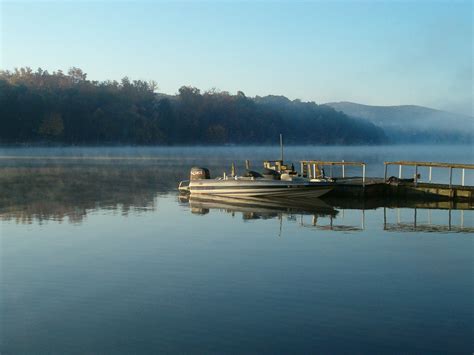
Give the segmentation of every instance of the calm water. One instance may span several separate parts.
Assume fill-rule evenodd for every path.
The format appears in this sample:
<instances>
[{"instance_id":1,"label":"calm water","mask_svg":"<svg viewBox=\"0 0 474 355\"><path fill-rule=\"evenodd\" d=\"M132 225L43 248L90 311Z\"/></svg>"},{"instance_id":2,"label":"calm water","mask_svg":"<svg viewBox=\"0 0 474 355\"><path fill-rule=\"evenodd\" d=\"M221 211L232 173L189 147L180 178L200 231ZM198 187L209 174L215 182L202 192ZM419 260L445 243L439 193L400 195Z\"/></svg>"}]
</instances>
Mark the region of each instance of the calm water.
<instances>
[{"instance_id":1,"label":"calm water","mask_svg":"<svg viewBox=\"0 0 474 355\"><path fill-rule=\"evenodd\" d=\"M0 159L0 254L1 260L0 353L146 353L161 352L238 353L473 353L474 297L474 212L468 205L457 206L463 209L449 209L449 204L379 203L347 202L315 201L305 205L237 205L232 201L190 201L179 199L176 190L177 180L186 178L192 165L207 165L214 175L228 169L233 160L243 167L243 159L261 160L278 158L278 148L221 148L140 148L2 149L0 156L18 156L14 159ZM393 146L387 147L293 147L286 149L287 158L296 162L300 159L353 160L368 162L368 175L383 175L383 160L423 160L473 163L472 147ZM124 160L79 160L72 156L91 156L148 158ZM447 181L448 171L439 170L433 176L440 182ZM48 156L56 159L23 159L28 156ZM466 182L473 184L474 174L467 173ZM359 170L345 170L351 175L361 175Z\"/></svg>"}]
</instances>

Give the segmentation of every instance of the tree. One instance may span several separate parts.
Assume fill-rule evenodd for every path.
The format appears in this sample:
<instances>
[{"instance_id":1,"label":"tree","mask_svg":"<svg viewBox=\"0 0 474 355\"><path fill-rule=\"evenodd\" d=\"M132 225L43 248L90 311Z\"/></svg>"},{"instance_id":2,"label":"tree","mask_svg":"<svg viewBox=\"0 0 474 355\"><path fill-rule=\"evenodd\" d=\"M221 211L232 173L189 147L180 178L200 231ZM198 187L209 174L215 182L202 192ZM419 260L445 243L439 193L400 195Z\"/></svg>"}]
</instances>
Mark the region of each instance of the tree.
<instances>
[{"instance_id":1,"label":"tree","mask_svg":"<svg viewBox=\"0 0 474 355\"><path fill-rule=\"evenodd\" d=\"M50 113L46 115L41 124L39 128L39 134L45 138L56 138L60 137L63 133L64 129L64 123L61 114L57 112L53 112L55 113Z\"/></svg>"},{"instance_id":2,"label":"tree","mask_svg":"<svg viewBox=\"0 0 474 355\"><path fill-rule=\"evenodd\" d=\"M86 81L87 74L83 72L80 68L72 67L71 67L68 72L68 74L73 83L75 84Z\"/></svg>"}]
</instances>

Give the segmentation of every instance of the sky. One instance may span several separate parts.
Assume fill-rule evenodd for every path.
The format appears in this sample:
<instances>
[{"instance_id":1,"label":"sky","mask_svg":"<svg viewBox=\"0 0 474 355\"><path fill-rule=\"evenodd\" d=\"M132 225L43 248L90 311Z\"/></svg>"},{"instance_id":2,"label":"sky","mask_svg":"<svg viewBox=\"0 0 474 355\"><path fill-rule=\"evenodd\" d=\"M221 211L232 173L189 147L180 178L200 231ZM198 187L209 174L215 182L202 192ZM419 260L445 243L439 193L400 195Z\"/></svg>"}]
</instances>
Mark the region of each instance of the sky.
<instances>
[{"instance_id":1,"label":"sky","mask_svg":"<svg viewBox=\"0 0 474 355\"><path fill-rule=\"evenodd\" d=\"M118 80L125 76L133 79L156 80L160 92L175 94L182 85L190 85L205 90L214 88L232 93L242 90L247 96L282 95L290 98L319 103L338 101L349 101L372 105L416 104L473 116L473 1L251 1L33 1L0 1L0 69L7 70L25 66L53 71L60 69L64 71L73 66L83 69L91 80Z\"/></svg>"}]
</instances>

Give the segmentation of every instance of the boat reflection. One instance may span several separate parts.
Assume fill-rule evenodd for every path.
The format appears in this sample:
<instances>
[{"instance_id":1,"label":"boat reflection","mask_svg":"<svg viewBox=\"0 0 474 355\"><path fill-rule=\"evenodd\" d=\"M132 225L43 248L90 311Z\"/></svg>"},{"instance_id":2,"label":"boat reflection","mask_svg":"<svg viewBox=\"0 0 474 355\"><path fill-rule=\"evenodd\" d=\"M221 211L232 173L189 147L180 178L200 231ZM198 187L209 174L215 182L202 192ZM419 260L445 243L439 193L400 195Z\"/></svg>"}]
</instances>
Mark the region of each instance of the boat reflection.
<instances>
[{"instance_id":1,"label":"boat reflection","mask_svg":"<svg viewBox=\"0 0 474 355\"><path fill-rule=\"evenodd\" d=\"M320 199L314 198L306 200L300 199L276 198L239 198L215 196L180 196L179 198L181 203L188 204L192 213L197 214L207 214L212 209L218 210L234 214L241 213L244 220L255 219L266 219L278 217L284 215L288 216L299 215L328 216L336 216L337 210Z\"/></svg>"}]
</instances>

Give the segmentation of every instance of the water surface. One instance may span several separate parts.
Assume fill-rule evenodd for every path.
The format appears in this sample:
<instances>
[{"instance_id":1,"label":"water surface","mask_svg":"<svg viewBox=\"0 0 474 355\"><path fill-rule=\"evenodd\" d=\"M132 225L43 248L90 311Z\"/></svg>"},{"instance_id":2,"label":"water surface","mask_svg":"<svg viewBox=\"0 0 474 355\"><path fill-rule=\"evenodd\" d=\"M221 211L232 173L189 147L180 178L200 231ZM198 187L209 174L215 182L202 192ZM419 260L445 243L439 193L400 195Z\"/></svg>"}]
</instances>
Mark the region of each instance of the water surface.
<instances>
[{"instance_id":1,"label":"water surface","mask_svg":"<svg viewBox=\"0 0 474 355\"><path fill-rule=\"evenodd\" d=\"M278 148L250 147L221 147L217 148L141 148L3 149L0 155L19 158L0 160L1 353L144 353L161 352L266 353L311 352L334 353L473 353L473 213L470 205L404 203L399 206L384 202L369 206L361 200L334 206L326 200L316 206L237 206L227 201L199 202L178 199L176 181L186 178L191 165L208 165L214 175L228 169L233 160L242 168L244 159L249 158L257 165L257 160L278 158ZM287 157L296 163L299 159L354 160L368 162L368 175L383 175L383 160L423 160L473 163L471 147L394 146L390 147L291 147L286 150ZM147 159L113 160L64 159L70 157L138 157ZM437 170L435 177L444 182L448 172ZM57 158L53 159L20 158L33 155ZM466 181L474 178L467 173Z\"/></svg>"}]
</instances>

